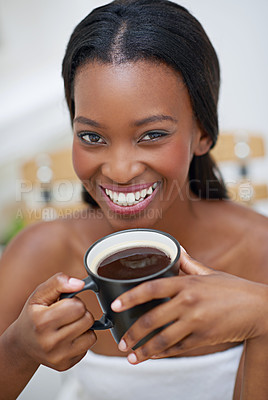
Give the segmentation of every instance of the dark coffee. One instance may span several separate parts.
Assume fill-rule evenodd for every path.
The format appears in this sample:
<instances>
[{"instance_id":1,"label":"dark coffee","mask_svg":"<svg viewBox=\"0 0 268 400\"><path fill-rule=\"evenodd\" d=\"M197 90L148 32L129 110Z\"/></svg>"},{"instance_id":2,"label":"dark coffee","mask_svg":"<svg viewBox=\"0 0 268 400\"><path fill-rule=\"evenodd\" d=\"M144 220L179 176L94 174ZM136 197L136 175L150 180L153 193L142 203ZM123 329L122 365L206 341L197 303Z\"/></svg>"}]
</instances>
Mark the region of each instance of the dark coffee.
<instances>
[{"instance_id":1,"label":"dark coffee","mask_svg":"<svg viewBox=\"0 0 268 400\"><path fill-rule=\"evenodd\" d=\"M172 259L162 251L152 247L138 247L122 250L109 256L101 262L97 270L98 275L109 279L126 280L140 278L151 275L163 269L169 265Z\"/></svg>"}]
</instances>

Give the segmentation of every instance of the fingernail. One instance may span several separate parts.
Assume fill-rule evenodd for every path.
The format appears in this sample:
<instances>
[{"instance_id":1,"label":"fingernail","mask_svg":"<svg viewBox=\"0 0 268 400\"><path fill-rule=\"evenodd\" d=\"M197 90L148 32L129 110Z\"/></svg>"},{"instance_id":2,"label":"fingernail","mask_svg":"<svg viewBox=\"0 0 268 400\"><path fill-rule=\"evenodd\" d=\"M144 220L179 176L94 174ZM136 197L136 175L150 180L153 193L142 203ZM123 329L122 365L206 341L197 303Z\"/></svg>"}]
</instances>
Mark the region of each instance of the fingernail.
<instances>
[{"instance_id":1,"label":"fingernail","mask_svg":"<svg viewBox=\"0 0 268 400\"><path fill-rule=\"evenodd\" d=\"M77 289L81 289L81 288L83 281L79 279L75 278L70 278L68 282L72 287L73 290Z\"/></svg>"},{"instance_id":2,"label":"fingernail","mask_svg":"<svg viewBox=\"0 0 268 400\"><path fill-rule=\"evenodd\" d=\"M184 253L187 253L185 249L183 249L185 248L180 245L181 249Z\"/></svg>"},{"instance_id":3,"label":"fingernail","mask_svg":"<svg viewBox=\"0 0 268 400\"><path fill-rule=\"evenodd\" d=\"M113 311L119 311L122 307L122 303L121 301L117 299L118 300L115 300L112 304L111 302L111 307Z\"/></svg>"},{"instance_id":4,"label":"fingernail","mask_svg":"<svg viewBox=\"0 0 268 400\"><path fill-rule=\"evenodd\" d=\"M126 351L127 349L127 345L125 341L125 340L122 339L119 343L118 347L120 351Z\"/></svg>"},{"instance_id":5,"label":"fingernail","mask_svg":"<svg viewBox=\"0 0 268 400\"><path fill-rule=\"evenodd\" d=\"M134 353L130 353L127 358L130 363L133 364L137 362L137 358L135 354Z\"/></svg>"}]
</instances>

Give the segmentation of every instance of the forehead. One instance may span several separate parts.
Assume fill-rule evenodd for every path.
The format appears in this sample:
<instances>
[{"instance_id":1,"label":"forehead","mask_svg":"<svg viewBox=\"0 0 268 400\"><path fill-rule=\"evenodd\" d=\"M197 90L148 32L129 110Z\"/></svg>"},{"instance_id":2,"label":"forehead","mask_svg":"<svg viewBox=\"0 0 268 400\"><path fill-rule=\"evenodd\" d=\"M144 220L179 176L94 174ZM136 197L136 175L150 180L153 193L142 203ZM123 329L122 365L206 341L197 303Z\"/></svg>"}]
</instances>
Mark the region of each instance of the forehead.
<instances>
[{"instance_id":1,"label":"forehead","mask_svg":"<svg viewBox=\"0 0 268 400\"><path fill-rule=\"evenodd\" d=\"M180 74L167 65L145 61L134 62L119 64L104 64L96 62L90 62L79 68L75 76L74 87L75 114L84 114L88 112L100 114L120 109L126 113L131 110L131 114L137 114L137 118L145 112L167 112L175 114L178 112L187 112L193 114L187 89Z\"/></svg>"}]
</instances>

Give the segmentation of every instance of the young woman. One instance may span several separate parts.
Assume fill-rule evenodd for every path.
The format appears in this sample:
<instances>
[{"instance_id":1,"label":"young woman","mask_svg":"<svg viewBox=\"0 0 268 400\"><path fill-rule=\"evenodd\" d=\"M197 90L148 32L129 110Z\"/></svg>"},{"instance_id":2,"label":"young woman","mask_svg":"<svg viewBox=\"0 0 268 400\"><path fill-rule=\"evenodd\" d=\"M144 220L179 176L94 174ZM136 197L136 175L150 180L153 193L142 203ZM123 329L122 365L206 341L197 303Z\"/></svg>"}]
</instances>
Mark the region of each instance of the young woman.
<instances>
[{"instance_id":1,"label":"young woman","mask_svg":"<svg viewBox=\"0 0 268 400\"><path fill-rule=\"evenodd\" d=\"M217 107L219 84L219 64L214 50L200 23L181 6L165 0L119 0L94 10L77 26L70 39L63 63L65 92L73 127L73 162L75 170L83 185L88 206L88 215L34 225L20 233L6 250L1 260L0 287L1 339L0 343L1 385L0 399L15 399L41 364L60 371L68 369L75 365L76 378L70 379L65 393L72 399L158 399L164 396L169 399L264 399L268 397L266 373L268 365L268 316L267 219L248 209L237 205L228 200L225 187L209 153L218 136ZM120 311L153 298L170 297L170 301L146 314L130 328L117 346L108 331L96 333L89 329L101 313L94 294L87 292L70 299L58 301L60 293L81 290L84 276L83 256L87 248L96 240L119 229L148 227L168 232L175 237L196 261L183 252L181 258L181 274L177 277L156 280L153 284L143 284L117 299L112 306L115 311ZM166 328L134 352L130 348L150 331L167 323Z\"/></svg>"}]
</instances>

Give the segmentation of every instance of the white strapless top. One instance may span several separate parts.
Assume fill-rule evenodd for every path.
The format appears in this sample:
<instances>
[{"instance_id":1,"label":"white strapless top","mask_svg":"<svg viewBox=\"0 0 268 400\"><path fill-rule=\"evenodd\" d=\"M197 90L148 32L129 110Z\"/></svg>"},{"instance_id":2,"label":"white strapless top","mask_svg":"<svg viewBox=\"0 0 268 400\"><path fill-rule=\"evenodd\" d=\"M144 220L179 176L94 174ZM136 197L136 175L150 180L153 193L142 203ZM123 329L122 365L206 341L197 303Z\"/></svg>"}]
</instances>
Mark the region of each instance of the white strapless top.
<instances>
[{"instance_id":1,"label":"white strapless top","mask_svg":"<svg viewBox=\"0 0 268 400\"><path fill-rule=\"evenodd\" d=\"M65 375L65 381L57 400L161 400L232 400L236 374L243 349L243 345L238 346L224 351L202 356L192 357L169 358L157 360L149 360L133 367L124 357L110 357L96 354L89 351L85 358Z\"/></svg>"}]
</instances>

